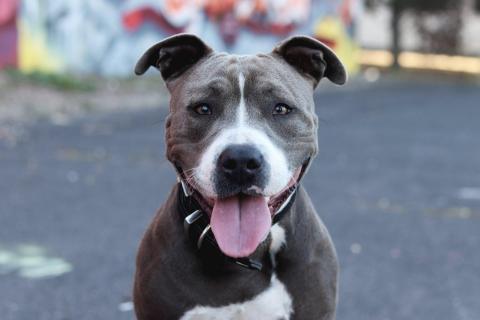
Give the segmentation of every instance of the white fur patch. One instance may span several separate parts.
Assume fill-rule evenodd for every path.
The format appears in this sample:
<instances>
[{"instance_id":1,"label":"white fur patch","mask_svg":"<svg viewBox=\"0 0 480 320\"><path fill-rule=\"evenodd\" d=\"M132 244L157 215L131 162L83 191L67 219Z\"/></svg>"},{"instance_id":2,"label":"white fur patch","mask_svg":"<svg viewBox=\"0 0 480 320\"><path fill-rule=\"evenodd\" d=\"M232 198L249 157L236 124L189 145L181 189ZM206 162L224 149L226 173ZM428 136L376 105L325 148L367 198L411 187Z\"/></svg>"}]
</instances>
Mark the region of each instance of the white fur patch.
<instances>
[{"instance_id":1,"label":"white fur patch","mask_svg":"<svg viewBox=\"0 0 480 320\"><path fill-rule=\"evenodd\" d=\"M283 283L279 281L275 275L272 275L270 286L264 291L252 299L241 303L232 304L222 307L214 307L198 306L190 310L183 315L179 320L250 320L254 319L271 320L289 320L293 310L292 307L292 300Z\"/></svg>"},{"instance_id":2,"label":"white fur patch","mask_svg":"<svg viewBox=\"0 0 480 320\"><path fill-rule=\"evenodd\" d=\"M271 241L269 249L270 256L272 263L273 267L277 266L276 265L275 257L276 255L285 244L286 242L286 236L285 231L280 225L276 224L271 227L270 233L271 231Z\"/></svg>"},{"instance_id":3,"label":"white fur patch","mask_svg":"<svg viewBox=\"0 0 480 320\"><path fill-rule=\"evenodd\" d=\"M288 162L283 150L277 147L265 133L257 127L252 127L251 118L249 120L244 98L244 87L245 79L243 74L239 73L238 81L241 93L240 100L236 115L236 121L228 128L224 128L211 144L204 152L195 171L194 177L197 185L206 196L213 198L216 196L212 179L215 171L218 157L230 144L249 144L254 146L261 151L265 160L269 164L270 170L269 179L267 184L262 193L266 196L273 196L282 190L289 182L293 174L288 167Z\"/></svg>"},{"instance_id":4,"label":"white fur patch","mask_svg":"<svg viewBox=\"0 0 480 320\"><path fill-rule=\"evenodd\" d=\"M244 75L240 72L239 74L239 78L240 98L240 102L238 107L237 118L237 125L240 126L244 126L246 123L247 112L246 109L244 95L244 89L245 79Z\"/></svg>"}]
</instances>

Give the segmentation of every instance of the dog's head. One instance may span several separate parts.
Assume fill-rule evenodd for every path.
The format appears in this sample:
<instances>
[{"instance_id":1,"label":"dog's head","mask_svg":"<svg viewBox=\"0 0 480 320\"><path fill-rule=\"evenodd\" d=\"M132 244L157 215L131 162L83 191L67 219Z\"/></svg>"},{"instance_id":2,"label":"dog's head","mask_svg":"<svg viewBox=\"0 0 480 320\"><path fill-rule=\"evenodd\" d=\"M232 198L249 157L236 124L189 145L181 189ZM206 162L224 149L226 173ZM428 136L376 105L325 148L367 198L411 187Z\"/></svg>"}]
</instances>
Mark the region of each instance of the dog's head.
<instances>
[{"instance_id":1,"label":"dog's head","mask_svg":"<svg viewBox=\"0 0 480 320\"><path fill-rule=\"evenodd\" d=\"M170 111L166 124L167 156L195 192L204 209L211 214L211 226L221 250L231 257L249 256L268 234L272 217L285 198L287 191L296 181L308 162L317 153L317 119L314 106L313 91L323 76L337 84L343 84L346 80L346 72L341 62L331 50L319 41L308 37L298 36L287 39L276 46L271 53L241 56L215 52L194 35L180 34L166 39L148 49L138 62L135 69L136 74L142 74L151 66L158 68L171 94Z\"/></svg>"}]
</instances>

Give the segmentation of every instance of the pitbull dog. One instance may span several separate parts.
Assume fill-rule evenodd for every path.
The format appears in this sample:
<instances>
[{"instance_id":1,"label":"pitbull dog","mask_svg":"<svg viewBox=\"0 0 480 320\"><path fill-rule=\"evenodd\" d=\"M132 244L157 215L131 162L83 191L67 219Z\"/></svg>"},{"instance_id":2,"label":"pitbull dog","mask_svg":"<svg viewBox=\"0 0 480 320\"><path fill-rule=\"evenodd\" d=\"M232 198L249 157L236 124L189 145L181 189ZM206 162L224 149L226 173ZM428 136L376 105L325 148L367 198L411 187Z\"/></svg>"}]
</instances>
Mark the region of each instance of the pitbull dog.
<instances>
[{"instance_id":1,"label":"pitbull dog","mask_svg":"<svg viewBox=\"0 0 480 320\"><path fill-rule=\"evenodd\" d=\"M347 75L342 63L328 47L315 39L303 36L292 37L278 44L271 53L241 56L215 52L195 35L181 34L170 37L148 49L139 60L134 71L141 76L151 65L159 70L171 94L170 111L166 121L166 155L177 171L179 181L155 216L140 245L134 287L134 304L138 320L191 319L253 319L268 320L291 319L334 319L337 299L337 280L338 266L335 250L327 230L319 218L308 195L299 183L311 159L317 152L317 120L312 92L323 77L337 84L345 83Z\"/></svg>"}]
</instances>

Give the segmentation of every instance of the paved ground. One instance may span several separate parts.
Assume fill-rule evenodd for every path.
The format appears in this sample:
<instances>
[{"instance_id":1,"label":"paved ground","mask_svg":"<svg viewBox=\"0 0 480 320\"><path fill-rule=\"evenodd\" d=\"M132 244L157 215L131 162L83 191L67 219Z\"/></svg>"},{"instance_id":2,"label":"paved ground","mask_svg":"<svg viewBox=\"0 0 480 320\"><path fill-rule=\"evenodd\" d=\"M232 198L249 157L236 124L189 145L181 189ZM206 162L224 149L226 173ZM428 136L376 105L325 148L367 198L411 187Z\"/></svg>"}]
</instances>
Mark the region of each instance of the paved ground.
<instances>
[{"instance_id":1,"label":"paved ground","mask_svg":"<svg viewBox=\"0 0 480 320\"><path fill-rule=\"evenodd\" d=\"M335 241L342 267L338 319L357 320L376 320L399 319L474 320L480 318L480 87L443 82L434 84L410 80L355 87L345 90L328 90L316 98L321 121L320 136L321 152L304 182ZM27 126L18 143L0 142L0 319L7 320L133 319L129 306L135 251L143 231L174 180L173 169L164 161L163 130L164 108L83 116L69 125L56 125L45 122Z\"/></svg>"}]
</instances>

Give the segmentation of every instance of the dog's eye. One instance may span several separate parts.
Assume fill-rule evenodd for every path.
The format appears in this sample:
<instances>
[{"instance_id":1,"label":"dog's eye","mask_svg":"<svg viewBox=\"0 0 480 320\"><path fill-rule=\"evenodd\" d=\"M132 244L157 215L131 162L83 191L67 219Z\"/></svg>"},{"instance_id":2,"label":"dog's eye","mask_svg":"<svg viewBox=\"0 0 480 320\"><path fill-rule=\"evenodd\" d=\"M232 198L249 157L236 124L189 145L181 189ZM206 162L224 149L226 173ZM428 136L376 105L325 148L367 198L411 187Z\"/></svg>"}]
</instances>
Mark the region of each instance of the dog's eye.
<instances>
[{"instance_id":1,"label":"dog's eye","mask_svg":"<svg viewBox=\"0 0 480 320\"><path fill-rule=\"evenodd\" d=\"M198 105L194 108L194 109L197 114L202 115L210 115L212 114L211 107L207 104L203 103Z\"/></svg>"},{"instance_id":2,"label":"dog's eye","mask_svg":"<svg viewBox=\"0 0 480 320\"><path fill-rule=\"evenodd\" d=\"M272 114L275 115L284 115L289 114L292 110L292 108L287 105L283 103L278 103L274 108Z\"/></svg>"}]
</instances>

